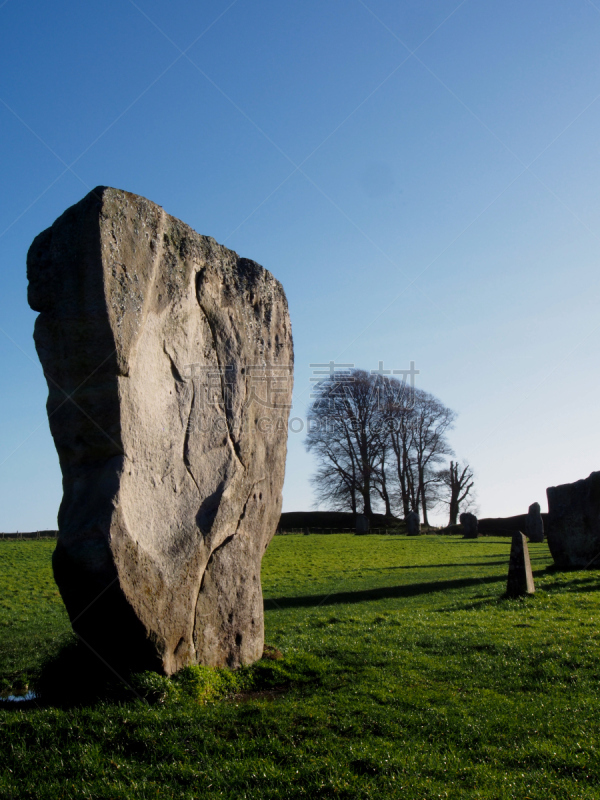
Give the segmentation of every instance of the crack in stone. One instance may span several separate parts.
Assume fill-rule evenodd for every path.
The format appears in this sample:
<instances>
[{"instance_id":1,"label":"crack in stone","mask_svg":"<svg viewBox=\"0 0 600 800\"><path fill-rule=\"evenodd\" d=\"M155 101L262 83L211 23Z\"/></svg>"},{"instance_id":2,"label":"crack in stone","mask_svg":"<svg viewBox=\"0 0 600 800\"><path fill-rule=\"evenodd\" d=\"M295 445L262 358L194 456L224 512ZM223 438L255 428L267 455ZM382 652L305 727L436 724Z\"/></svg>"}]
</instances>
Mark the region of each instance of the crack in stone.
<instances>
[{"instance_id":1,"label":"crack in stone","mask_svg":"<svg viewBox=\"0 0 600 800\"><path fill-rule=\"evenodd\" d=\"M183 445L183 462L187 471L195 485L200 496L202 494L199 486L192 472L188 457L186 453L190 434L190 424L195 398L195 387L192 379L191 386L191 391L192 395L190 405L185 431Z\"/></svg>"},{"instance_id":2,"label":"crack in stone","mask_svg":"<svg viewBox=\"0 0 600 800\"><path fill-rule=\"evenodd\" d=\"M242 469L246 472L246 466L241 457L241 453L239 443L234 439L230 424L230 419L227 412L227 407L225 385L225 369L221 363L218 351L216 334L209 315L203 306L198 296L198 292L196 288L196 298L200 309L204 315L211 333L215 355L219 369L227 433L231 445L234 453ZM196 277L196 287L198 286L198 274Z\"/></svg>"},{"instance_id":3,"label":"crack in stone","mask_svg":"<svg viewBox=\"0 0 600 800\"><path fill-rule=\"evenodd\" d=\"M233 535L237 534L242 521L245 517L246 510L248 503L256 485L264 480L264 475L263 477L253 482L244 505L236 527L236 529Z\"/></svg>"},{"instance_id":4,"label":"crack in stone","mask_svg":"<svg viewBox=\"0 0 600 800\"><path fill-rule=\"evenodd\" d=\"M216 553L220 550L227 544L233 540L238 533L241 523L245 517L246 509L256 485L266 479L263 477L253 482L250 489L246 500L243 507L234 533L225 538L225 540L212 551L209 557L203 572L196 598L194 606L193 638L197 629L197 622L199 618L205 618L209 615L206 614L199 617L197 611L198 603L200 595L204 587L205 577L211 562Z\"/></svg>"},{"instance_id":5,"label":"crack in stone","mask_svg":"<svg viewBox=\"0 0 600 800\"><path fill-rule=\"evenodd\" d=\"M166 341L163 341L163 351L168 357L170 361L171 369L174 378L180 383L185 383L185 378L181 374L174 360L170 354L167 349Z\"/></svg>"}]
</instances>

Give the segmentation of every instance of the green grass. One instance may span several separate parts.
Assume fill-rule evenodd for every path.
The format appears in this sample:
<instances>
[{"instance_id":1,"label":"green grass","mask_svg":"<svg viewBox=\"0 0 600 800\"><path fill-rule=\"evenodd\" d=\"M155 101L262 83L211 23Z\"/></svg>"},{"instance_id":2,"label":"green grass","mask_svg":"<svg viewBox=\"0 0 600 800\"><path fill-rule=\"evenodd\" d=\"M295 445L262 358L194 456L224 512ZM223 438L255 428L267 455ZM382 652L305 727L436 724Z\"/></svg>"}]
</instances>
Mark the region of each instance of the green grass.
<instances>
[{"instance_id":1,"label":"green grass","mask_svg":"<svg viewBox=\"0 0 600 800\"><path fill-rule=\"evenodd\" d=\"M51 570L51 555L56 545L56 540L47 540L0 541L0 688L24 682L38 670L42 662L52 654L69 635L70 625Z\"/></svg>"},{"instance_id":2,"label":"green grass","mask_svg":"<svg viewBox=\"0 0 600 800\"><path fill-rule=\"evenodd\" d=\"M600 795L598 736L600 729L600 571L557 573L545 569L552 563L546 545L529 545L537 590L533 598L503 600L510 540L486 537L472 542L453 537L307 536L276 536L265 556L263 567L267 641L285 654L282 661L264 661L233 676L211 671L188 671L173 681L146 674L136 677L136 689L149 704L125 688L118 702L105 700L84 707L0 710L0 798L355 798L466 798L597 799ZM43 660L69 638L69 625L52 582L49 561L54 542L0 542L0 678L9 686L34 680Z\"/></svg>"}]
</instances>

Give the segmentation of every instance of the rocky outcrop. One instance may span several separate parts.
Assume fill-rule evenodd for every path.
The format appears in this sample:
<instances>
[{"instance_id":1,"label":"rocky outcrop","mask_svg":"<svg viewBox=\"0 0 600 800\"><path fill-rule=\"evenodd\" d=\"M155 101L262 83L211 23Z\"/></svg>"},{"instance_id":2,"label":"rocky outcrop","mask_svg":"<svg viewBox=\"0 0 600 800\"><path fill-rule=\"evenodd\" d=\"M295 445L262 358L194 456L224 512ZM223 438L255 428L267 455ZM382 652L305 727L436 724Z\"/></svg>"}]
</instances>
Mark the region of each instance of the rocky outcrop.
<instances>
[{"instance_id":1,"label":"rocky outcrop","mask_svg":"<svg viewBox=\"0 0 600 800\"><path fill-rule=\"evenodd\" d=\"M190 663L234 667L260 658L263 648L263 615L260 576L261 559L279 521L286 449L288 408L291 401L293 352L290 322L284 290L268 271L196 232L143 197L99 186L35 239L28 254L29 303L39 314L33 335L49 386L48 415L62 470L64 494L59 513L59 538L53 561L55 576L75 631L111 664L118 660L138 666L153 666L169 674Z\"/></svg>"},{"instance_id":2,"label":"rocky outcrop","mask_svg":"<svg viewBox=\"0 0 600 800\"><path fill-rule=\"evenodd\" d=\"M566 484L547 488L549 512L546 533L548 544L556 566L566 569L578 569L590 567L600 568L600 472L592 472L589 477L570 484Z\"/></svg>"}]
</instances>

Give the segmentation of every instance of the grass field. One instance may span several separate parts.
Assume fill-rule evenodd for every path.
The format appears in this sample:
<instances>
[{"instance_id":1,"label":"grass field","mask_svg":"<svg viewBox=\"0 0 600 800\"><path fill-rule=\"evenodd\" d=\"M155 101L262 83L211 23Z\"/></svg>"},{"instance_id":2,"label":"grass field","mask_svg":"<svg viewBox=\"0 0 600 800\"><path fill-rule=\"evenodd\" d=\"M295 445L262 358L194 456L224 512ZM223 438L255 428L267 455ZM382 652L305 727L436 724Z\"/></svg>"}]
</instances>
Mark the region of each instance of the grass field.
<instances>
[{"instance_id":1,"label":"grass field","mask_svg":"<svg viewBox=\"0 0 600 800\"><path fill-rule=\"evenodd\" d=\"M597 799L600 795L599 733L600 729L600 572L557 573L546 569L552 563L546 545L530 545L537 594L524 600L503 600L510 540L485 537L471 542L454 537L335 536L277 536L266 553L263 568L267 642L285 653L282 661L263 662L237 676L245 691L203 703L176 682L142 676L136 686L149 703L123 687L122 697L73 708L46 707L0 711L0 798L366 798ZM51 541L0 542L0 678L6 690L33 682L44 660L70 638L68 622L50 573Z\"/></svg>"}]
</instances>

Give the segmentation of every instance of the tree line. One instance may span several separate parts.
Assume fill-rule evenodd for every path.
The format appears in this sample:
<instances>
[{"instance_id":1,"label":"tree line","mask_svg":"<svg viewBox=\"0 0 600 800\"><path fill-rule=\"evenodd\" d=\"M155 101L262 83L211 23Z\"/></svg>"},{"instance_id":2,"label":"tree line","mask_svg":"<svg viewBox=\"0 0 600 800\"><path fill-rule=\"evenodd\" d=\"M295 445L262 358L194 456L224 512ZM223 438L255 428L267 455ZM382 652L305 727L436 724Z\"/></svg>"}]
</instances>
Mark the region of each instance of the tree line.
<instances>
[{"instance_id":1,"label":"tree line","mask_svg":"<svg viewBox=\"0 0 600 800\"><path fill-rule=\"evenodd\" d=\"M407 516L410 511L418 512L425 526L429 524L428 514L435 508L445 504L449 512L449 524L456 524L460 512L473 502L474 478L470 464L457 461L447 437L455 422L456 414L431 394L390 376L353 369L343 373L333 374L316 385L308 414L306 448L316 456L317 466L312 482L318 502L334 510L342 510L371 517L379 509L389 516Z\"/></svg>"}]
</instances>

